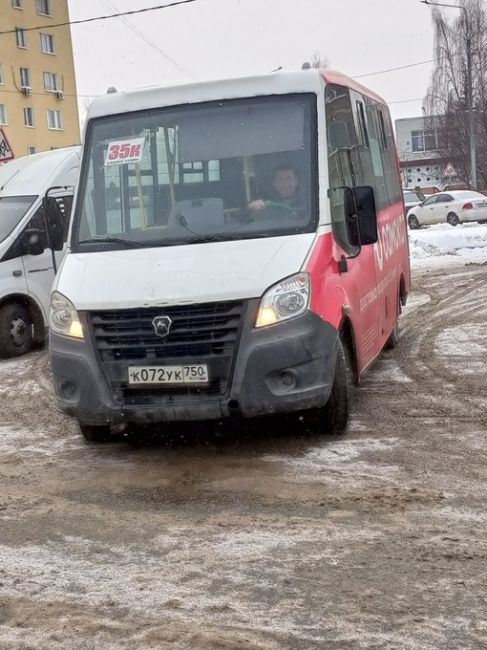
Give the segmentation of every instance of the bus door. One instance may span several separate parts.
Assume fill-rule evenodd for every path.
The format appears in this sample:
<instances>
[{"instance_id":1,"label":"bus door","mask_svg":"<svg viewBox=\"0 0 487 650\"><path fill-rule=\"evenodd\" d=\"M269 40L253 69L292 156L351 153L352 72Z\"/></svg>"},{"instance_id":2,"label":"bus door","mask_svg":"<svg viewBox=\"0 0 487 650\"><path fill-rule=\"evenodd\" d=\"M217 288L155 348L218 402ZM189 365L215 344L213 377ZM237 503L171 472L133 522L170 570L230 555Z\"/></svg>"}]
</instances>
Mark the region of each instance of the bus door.
<instances>
[{"instance_id":1,"label":"bus door","mask_svg":"<svg viewBox=\"0 0 487 650\"><path fill-rule=\"evenodd\" d=\"M334 241L333 248L333 258L338 263L345 258L347 271L341 273L340 279L349 302L345 307L349 309L354 330L358 361L359 373L375 358L379 350L378 344L377 283L374 246L357 247L351 243L347 228L341 188L368 185L366 171L370 152L366 144L367 130L360 131L360 123L356 118L356 111L352 107L351 90L345 87L336 85L328 85L326 89L326 104L331 221Z\"/></svg>"}]
</instances>

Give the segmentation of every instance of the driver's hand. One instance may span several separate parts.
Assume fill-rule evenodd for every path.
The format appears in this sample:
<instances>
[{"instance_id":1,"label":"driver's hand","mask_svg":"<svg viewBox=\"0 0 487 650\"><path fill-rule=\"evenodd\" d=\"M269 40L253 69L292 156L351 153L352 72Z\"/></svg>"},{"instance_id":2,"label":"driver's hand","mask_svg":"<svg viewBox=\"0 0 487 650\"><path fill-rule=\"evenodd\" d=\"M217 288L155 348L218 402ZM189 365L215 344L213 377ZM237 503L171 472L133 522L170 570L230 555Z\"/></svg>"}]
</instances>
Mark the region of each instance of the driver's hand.
<instances>
[{"instance_id":1,"label":"driver's hand","mask_svg":"<svg viewBox=\"0 0 487 650\"><path fill-rule=\"evenodd\" d=\"M254 200L248 204L248 208L251 210L259 211L264 209L266 206L266 202L262 200Z\"/></svg>"}]
</instances>

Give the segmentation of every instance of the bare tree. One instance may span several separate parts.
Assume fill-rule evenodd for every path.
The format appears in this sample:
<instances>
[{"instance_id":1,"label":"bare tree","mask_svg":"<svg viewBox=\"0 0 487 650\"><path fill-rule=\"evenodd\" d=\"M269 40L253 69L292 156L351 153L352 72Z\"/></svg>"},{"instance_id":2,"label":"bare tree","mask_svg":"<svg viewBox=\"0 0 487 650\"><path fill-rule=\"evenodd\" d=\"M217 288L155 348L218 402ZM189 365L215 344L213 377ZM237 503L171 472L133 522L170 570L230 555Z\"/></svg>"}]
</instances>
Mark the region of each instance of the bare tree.
<instances>
[{"instance_id":1,"label":"bare tree","mask_svg":"<svg viewBox=\"0 0 487 650\"><path fill-rule=\"evenodd\" d=\"M311 67L314 68L328 68L329 64L328 60L325 56L324 58L319 51L315 51L312 56L311 61Z\"/></svg>"},{"instance_id":2,"label":"bare tree","mask_svg":"<svg viewBox=\"0 0 487 650\"><path fill-rule=\"evenodd\" d=\"M429 128L436 129L438 137L438 149L443 158L450 160L456 168L459 176L468 184L470 176L468 117L468 84L467 45L470 38L472 59L473 99L477 148L477 169L481 182L485 187L487 180L487 17L484 0L460 0L460 4L465 10L460 12L459 16L453 19L451 10L447 12L434 9L432 15L435 35L434 46L434 69L425 102L428 114Z\"/></svg>"}]
</instances>

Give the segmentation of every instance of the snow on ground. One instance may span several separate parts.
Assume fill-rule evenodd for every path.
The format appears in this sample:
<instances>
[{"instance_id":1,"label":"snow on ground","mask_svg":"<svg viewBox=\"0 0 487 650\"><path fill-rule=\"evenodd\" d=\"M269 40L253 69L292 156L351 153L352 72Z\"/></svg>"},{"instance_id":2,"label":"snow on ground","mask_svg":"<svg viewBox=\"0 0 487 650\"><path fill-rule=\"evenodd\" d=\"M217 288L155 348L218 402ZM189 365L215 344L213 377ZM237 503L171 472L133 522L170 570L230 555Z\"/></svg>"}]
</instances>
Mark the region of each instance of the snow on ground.
<instances>
[{"instance_id":1,"label":"snow on ground","mask_svg":"<svg viewBox=\"0 0 487 650\"><path fill-rule=\"evenodd\" d=\"M438 224L416 230L409 230L409 237L411 264L413 269L436 268L471 263L482 264L487 262L487 225L480 225L476 223L470 223L455 227L445 224Z\"/></svg>"}]
</instances>

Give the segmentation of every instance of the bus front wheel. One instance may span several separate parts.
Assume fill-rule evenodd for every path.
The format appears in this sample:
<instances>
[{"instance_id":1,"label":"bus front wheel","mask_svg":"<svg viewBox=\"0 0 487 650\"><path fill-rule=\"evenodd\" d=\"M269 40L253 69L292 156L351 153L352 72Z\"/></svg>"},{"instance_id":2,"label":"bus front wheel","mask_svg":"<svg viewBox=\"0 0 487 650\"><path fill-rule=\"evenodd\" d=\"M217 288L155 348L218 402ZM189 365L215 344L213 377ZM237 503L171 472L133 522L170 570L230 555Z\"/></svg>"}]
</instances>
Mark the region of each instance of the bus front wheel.
<instances>
[{"instance_id":1,"label":"bus front wheel","mask_svg":"<svg viewBox=\"0 0 487 650\"><path fill-rule=\"evenodd\" d=\"M340 434L344 432L346 428L349 416L351 395L352 373L349 351L341 336L338 340L335 370L333 384L329 398L325 406L318 411L314 429L321 433Z\"/></svg>"}]
</instances>

